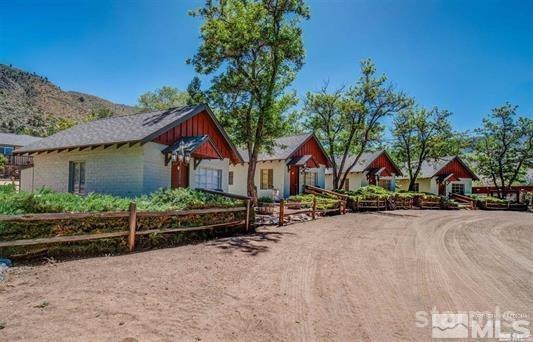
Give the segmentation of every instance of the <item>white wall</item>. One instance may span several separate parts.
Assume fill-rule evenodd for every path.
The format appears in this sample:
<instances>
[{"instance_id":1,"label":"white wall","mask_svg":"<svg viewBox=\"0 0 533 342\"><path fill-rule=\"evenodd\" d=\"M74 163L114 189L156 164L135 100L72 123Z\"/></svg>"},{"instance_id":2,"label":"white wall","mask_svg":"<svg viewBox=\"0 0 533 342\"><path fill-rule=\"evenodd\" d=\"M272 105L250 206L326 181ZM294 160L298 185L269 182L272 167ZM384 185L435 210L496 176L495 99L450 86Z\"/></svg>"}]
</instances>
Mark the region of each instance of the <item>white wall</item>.
<instances>
[{"instance_id":1,"label":"white wall","mask_svg":"<svg viewBox=\"0 0 533 342\"><path fill-rule=\"evenodd\" d=\"M277 161L266 161L258 162L255 173L255 183L259 197L272 197L274 192L273 190L278 190L280 195L286 198L290 195L290 183L289 179L290 175L285 161L279 160ZM229 170L234 172L234 184L229 186L229 192L235 194L246 195L247 191L246 187L248 163L242 164L230 165ZM260 169L273 169L273 189L260 189ZM318 173L318 186L324 187L326 182L325 177L325 166L321 166L320 168L310 169L310 171ZM303 190L304 180L304 175L301 171L299 177L300 190Z\"/></svg>"},{"instance_id":2,"label":"white wall","mask_svg":"<svg viewBox=\"0 0 533 342\"><path fill-rule=\"evenodd\" d=\"M86 192L94 192L127 196L134 196L143 193L143 147L138 145L131 147L125 145L117 149L115 145L104 150L102 146L94 150L90 150L66 152L56 152L34 155L33 176L30 171L21 174L21 180L26 190L33 191L46 187L59 192L68 192L69 174L69 161L85 161L86 183ZM26 188L30 184L34 185L30 188Z\"/></svg>"},{"instance_id":3,"label":"white wall","mask_svg":"<svg viewBox=\"0 0 533 342\"><path fill-rule=\"evenodd\" d=\"M150 142L143 146L143 193L150 193L156 191L161 188L169 188L171 185L171 163L165 164L165 156L161 151L168 146L151 142Z\"/></svg>"},{"instance_id":4,"label":"white wall","mask_svg":"<svg viewBox=\"0 0 533 342\"><path fill-rule=\"evenodd\" d=\"M348 174L347 178L349 181L349 190L355 191L356 190L363 186L367 186L368 182L365 175L363 173L359 172L355 173L356 172L352 172ZM325 188L329 190L333 190L333 175L331 174L326 174L325 177Z\"/></svg>"}]
</instances>

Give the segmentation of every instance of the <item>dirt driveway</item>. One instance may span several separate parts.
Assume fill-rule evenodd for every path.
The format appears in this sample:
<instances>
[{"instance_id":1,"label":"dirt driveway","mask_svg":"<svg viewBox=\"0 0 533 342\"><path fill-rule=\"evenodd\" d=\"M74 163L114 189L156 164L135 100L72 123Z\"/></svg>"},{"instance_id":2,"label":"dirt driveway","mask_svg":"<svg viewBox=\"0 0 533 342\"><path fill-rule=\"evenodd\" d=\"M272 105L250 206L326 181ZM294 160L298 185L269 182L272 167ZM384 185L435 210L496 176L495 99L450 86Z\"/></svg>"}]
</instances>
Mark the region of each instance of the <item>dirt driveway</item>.
<instances>
[{"instance_id":1,"label":"dirt driveway","mask_svg":"<svg viewBox=\"0 0 533 342\"><path fill-rule=\"evenodd\" d=\"M281 228L270 228L255 236L214 241L202 244L114 257L105 257L59 263L51 265L10 269L7 282L0 286L0 321L4 321L6 327L0 331L0 340L33 340L120 341L129 337L140 341L167 340L237 340L248 341L297 340L430 340L431 329L415 327L415 312L423 310L495 311L495 306L529 316L533 322L533 215L528 213L425 211L397 211L390 214L349 214Z\"/></svg>"}]
</instances>

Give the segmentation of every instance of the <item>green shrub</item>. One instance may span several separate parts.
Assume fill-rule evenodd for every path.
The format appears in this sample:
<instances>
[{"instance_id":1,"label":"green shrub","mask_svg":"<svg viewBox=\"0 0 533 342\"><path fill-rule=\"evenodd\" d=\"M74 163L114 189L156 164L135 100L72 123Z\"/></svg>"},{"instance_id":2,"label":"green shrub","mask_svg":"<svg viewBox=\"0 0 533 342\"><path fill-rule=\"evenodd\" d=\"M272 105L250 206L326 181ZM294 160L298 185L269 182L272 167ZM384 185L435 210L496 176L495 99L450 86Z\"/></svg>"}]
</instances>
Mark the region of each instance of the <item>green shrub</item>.
<instances>
[{"instance_id":1,"label":"green shrub","mask_svg":"<svg viewBox=\"0 0 533 342\"><path fill-rule=\"evenodd\" d=\"M263 196L262 198L261 196L258 200L259 203L273 203L274 201L271 197Z\"/></svg>"},{"instance_id":2,"label":"green shrub","mask_svg":"<svg viewBox=\"0 0 533 342\"><path fill-rule=\"evenodd\" d=\"M59 193L46 189L33 193L8 191L4 186L0 192L0 214L7 215L38 213L83 212L93 212L124 211L128 210L131 201L136 202L138 211L163 211L221 207L233 207L242 205L242 201L229 199L218 195L210 194L200 191L187 188L159 190L149 195L145 195L132 199L108 195L92 193L85 196L80 196L70 193Z\"/></svg>"},{"instance_id":3,"label":"green shrub","mask_svg":"<svg viewBox=\"0 0 533 342\"><path fill-rule=\"evenodd\" d=\"M3 184L5 185L0 185L0 194L7 193L12 193L16 192L16 189L14 184Z\"/></svg>"},{"instance_id":4,"label":"green shrub","mask_svg":"<svg viewBox=\"0 0 533 342\"><path fill-rule=\"evenodd\" d=\"M509 201L505 200L495 197L489 196L471 195L470 197L477 201L481 202L498 203L503 204L507 204L508 202Z\"/></svg>"},{"instance_id":5,"label":"green shrub","mask_svg":"<svg viewBox=\"0 0 533 342\"><path fill-rule=\"evenodd\" d=\"M313 201L313 197L316 197L317 205L317 209L320 210L331 209L338 208L339 204L339 199L326 196L307 194L302 194L300 195L296 195L290 196L287 200L290 202L296 202L301 203L305 207L310 207Z\"/></svg>"}]
</instances>

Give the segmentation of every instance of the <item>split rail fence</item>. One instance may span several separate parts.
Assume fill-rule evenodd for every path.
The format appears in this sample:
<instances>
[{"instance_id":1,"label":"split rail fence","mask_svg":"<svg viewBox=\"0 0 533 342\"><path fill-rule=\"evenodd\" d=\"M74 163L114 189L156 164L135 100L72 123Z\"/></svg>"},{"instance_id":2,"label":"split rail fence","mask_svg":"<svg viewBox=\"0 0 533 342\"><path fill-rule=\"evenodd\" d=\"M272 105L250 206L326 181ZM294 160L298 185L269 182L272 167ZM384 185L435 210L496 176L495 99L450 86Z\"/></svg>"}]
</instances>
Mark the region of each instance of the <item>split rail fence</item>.
<instances>
[{"instance_id":1,"label":"split rail fence","mask_svg":"<svg viewBox=\"0 0 533 342\"><path fill-rule=\"evenodd\" d=\"M0 241L0 248L49 244L66 243L105 239L127 237L129 252L134 251L136 238L138 236L153 234L159 234L207 230L212 230L216 228L244 226L246 231L249 231L251 220L251 198L247 197L215 191L206 190L200 189L205 192L215 194L234 199L245 200L245 207L217 208L200 209L177 211L155 212L138 212L134 202L130 203L129 211L113 212L77 213L55 213L35 214L13 215L4 215L0 216L0 222L42 222L68 220L78 220L90 218L100 219L117 218L128 218L128 223L127 230L112 232L62 236L8 241ZM239 213L237 212L245 213L245 219L199 226L138 230L138 218L151 218L180 217L194 215L212 215L224 213Z\"/></svg>"},{"instance_id":2,"label":"split rail fence","mask_svg":"<svg viewBox=\"0 0 533 342\"><path fill-rule=\"evenodd\" d=\"M297 207L301 207L302 202L288 202L284 200L280 201L279 206L279 214L278 225L282 227L285 223L285 219L295 215L306 214L310 214L312 221L316 219L318 214L338 213L338 214L342 215L346 214L346 201L341 199L338 200L338 207L334 208L326 209L317 209L317 200L314 196L310 208L300 209L293 211L288 212L284 209L291 209Z\"/></svg>"}]
</instances>

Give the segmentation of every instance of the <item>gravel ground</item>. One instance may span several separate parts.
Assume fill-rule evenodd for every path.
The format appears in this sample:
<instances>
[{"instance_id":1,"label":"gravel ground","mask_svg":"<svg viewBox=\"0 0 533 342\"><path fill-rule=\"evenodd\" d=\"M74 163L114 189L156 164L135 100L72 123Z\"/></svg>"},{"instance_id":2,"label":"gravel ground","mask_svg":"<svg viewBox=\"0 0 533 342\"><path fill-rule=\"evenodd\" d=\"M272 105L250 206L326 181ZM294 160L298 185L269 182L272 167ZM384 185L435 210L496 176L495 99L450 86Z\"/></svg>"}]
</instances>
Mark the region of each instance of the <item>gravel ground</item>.
<instances>
[{"instance_id":1,"label":"gravel ground","mask_svg":"<svg viewBox=\"0 0 533 342\"><path fill-rule=\"evenodd\" d=\"M8 270L6 283L0 284L0 319L5 327L0 330L0 340L150 341L166 340L205 341L233 340L252 341L301 340L356 340L379 341L410 340L427 341L431 336L431 327L420 328L415 325L415 312L435 308L440 311L494 311L496 306L533 318L533 215L529 213L472 211L412 211L367 214L350 214L277 228L263 228L257 235L222 239L201 244L112 257L93 258L31 267L15 267Z\"/></svg>"}]
</instances>

